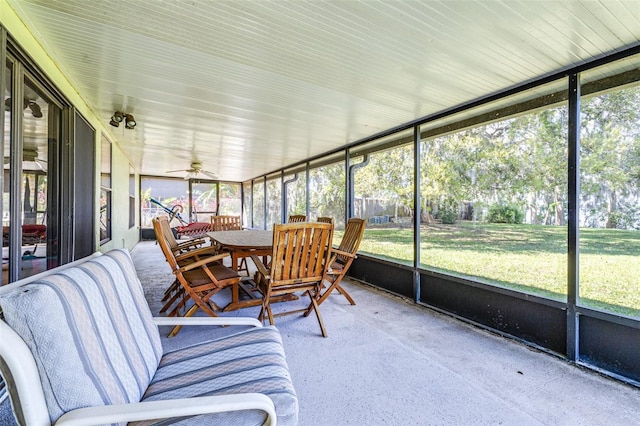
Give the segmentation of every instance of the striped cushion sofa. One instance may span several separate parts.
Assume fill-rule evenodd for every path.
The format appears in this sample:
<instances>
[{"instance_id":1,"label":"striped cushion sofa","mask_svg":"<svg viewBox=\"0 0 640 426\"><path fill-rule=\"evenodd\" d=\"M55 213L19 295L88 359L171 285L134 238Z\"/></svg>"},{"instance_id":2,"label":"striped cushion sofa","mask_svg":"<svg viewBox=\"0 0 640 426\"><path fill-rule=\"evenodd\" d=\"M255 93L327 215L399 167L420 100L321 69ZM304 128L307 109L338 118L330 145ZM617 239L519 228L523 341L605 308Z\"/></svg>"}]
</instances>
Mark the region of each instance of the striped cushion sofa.
<instances>
[{"instance_id":1,"label":"striped cushion sofa","mask_svg":"<svg viewBox=\"0 0 640 426\"><path fill-rule=\"evenodd\" d=\"M0 305L4 319L0 324L0 370L8 386L15 416L20 424L32 426L57 424L205 425L297 425L298 402L289 373L279 332L251 318L153 318L128 250L117 249L62 266L0 288ZM158 325L202 325L209 324L242 326L241 331L215 340L206 341L170 352L163 353Z\"/></svg>"}]
</instances>

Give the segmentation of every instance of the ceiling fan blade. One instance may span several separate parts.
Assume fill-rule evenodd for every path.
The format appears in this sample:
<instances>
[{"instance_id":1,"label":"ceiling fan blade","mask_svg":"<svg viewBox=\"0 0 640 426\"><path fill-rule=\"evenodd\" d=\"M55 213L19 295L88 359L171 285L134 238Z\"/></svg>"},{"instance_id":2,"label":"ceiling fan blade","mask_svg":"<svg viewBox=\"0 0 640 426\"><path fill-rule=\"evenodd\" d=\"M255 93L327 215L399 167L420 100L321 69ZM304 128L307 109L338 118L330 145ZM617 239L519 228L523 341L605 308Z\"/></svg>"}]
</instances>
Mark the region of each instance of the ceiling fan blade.
<instances>
[{"instance_id":1,"label":"ceiling fan blade","mask_svg":"<svg viewBox=\"0 0 640 426\"><path fill-rule=\"evenodd\" d=\"M215 174L214 173L202 170L199 172L213 179L218 179L218 176Z\"/></svg>"},{"instance_id":2,"label":"ceiling fan blade","mask_svg":"<svg viewBox=\"0 0 640 426\"><path fill-rule=\"evenodd\" d=\"M178 169L180 170L175 170L165 171L165 173L167 173L182 172L189 171L189 169Z\"/></svg>"}]
</instances>

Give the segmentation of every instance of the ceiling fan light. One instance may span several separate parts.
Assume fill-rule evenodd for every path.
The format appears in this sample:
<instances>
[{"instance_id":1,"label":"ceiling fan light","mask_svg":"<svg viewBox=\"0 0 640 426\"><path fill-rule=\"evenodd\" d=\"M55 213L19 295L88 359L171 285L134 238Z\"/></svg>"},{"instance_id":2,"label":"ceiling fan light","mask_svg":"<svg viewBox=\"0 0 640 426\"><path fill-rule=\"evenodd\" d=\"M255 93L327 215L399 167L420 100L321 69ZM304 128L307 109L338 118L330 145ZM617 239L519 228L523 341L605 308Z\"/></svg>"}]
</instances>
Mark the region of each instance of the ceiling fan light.
<instances>
[{"instance_id":1,"label":"ceiling fan light","mask_svg":"<svg viewBox=\"0 0 640 426\"><path fill-rule=\"evenodd\" d=\"M126 119L125 124L127 129L132 129L136 126L136 122L134 118L131 114L126 114L125 117Z\"/></svg>"},{"instance_id":2,"label":"ceiling fan light","mask_svg":"<svg viewBox=\"0 0 640 426\"><path fill-rule=\"evenodd\" d=\"M109 124L115 127L119 127L119 125L120 123L116 121L113 118L111 119Z\"/></svg>"}]
</instances>

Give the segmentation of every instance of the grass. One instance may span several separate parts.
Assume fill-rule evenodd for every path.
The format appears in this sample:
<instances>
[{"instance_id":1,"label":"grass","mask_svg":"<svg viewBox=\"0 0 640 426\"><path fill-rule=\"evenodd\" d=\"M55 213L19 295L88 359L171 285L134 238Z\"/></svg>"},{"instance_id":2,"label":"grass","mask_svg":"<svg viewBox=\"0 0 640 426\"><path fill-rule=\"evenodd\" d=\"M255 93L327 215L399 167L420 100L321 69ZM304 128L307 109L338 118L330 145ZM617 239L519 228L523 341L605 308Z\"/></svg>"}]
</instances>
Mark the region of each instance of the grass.
<instances>
[{"instance_id":1,"label":"grass","mask_svg":"<svg viewBox=\"0 0 640 426\"><path fill-rule=\"evenodd\" d=\"M460 222L454 225L423 226L421 230L421 266L425 268L560 300L566 300L567 288L567 228L554 226L498 224ZM580 304L631 316L640 317L640 231L606 229L589 229L580 229ZM413 230L389 225L382 227L368 227L360 247L361 252L406 264L413 264ZM336 232L336 242L341 235Z\"/></svg>"}]
</instances>

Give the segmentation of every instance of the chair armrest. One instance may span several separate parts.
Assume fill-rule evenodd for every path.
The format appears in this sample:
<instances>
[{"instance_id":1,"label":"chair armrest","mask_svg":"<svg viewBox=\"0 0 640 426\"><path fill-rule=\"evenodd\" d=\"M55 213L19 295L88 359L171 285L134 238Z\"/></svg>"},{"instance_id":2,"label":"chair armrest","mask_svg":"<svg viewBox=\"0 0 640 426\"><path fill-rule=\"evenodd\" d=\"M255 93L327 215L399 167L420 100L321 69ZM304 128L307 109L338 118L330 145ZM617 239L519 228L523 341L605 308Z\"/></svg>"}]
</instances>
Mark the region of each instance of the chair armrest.
<instances>
[{"instance_id":1,"label":"chair armrest","mask_svg":"<svg viewBox=\"0 0 640 426\"><path fill-rule=\"evenodd\" d=\"M215 413L249 410L260 410L265 412L268 417L265 424L275 426L277 421L274 403L268 396L258 393L243 393L241 394L209 396L189 398L164 400L81 408L66 413L54 424L58 426L79 426L137 421Z\"/></svg>"},{"instance_id":2,"label":"chair armrest","mask_svg":"<svg viewBox=\"0 0 640 426\"><path fill-rule=\"evenodd\" d=\"M195 246L206 243L206 240L203 238L195 238L185 241L177 242L177 247L180 248Z\"/></svg>"},{"instance_id":3,"label":"chair armrest","mask_svg":"<svg viewBox=\"0 0 640 426\"><path fill-rule=\"evenodd\" d=\"M338 249L333 248L331 252L332 255L338 255L350 257L354 258L358 257L354 254L348 252L342 251Z\"/></svg>"},{"instance_id":4,"label":"chair armrest","mask_svg":"<svg viewBox=\"0 0 640 426\"><path fill-rule=\"evenodd\" d=\"M183 272L188 271L192 269L198 268L209 263L215 262L231 255L228 253L222 253L217 255L208 257L200 260L196 262L190 263L173 272Z\"/></svg>"},{"instance_id":5,"label":"chair armrest","mask_svg":"<svg viewBox=\"0 0 640 426\"><path fill-rule=\"evenodd\" d=\"M178 261L188 259L192 257L200 255L209 253L213 254L216 252L215 247L211 246L207 246L188 251L175 256L177 262Z\"/></svg>"},{"instance_id":6,"label":"chair armrest","mask_svg":"<svg viewBox=\"0 0 640 426\"><path fill-rule=\"evenodd\" d=\"M251 259L252 259L256 267L260 273L261 274L266 278L264 279L269 279L270 275L270 272L263 263L261 259L256 255L251 255Z\"/></svg>"},{"instance_id":7,"label":"chair armrest","mask_svg":"<svg viewBox=\"0 0 640 426\"><path fill-rule=\"evenodd\" d=\"M159 326L192 325L217 325L221 326L232 325L242 325L258 327L262 327L263 325L260 321L255 318L249 317L153 317L155 323Z\"/></svg>"}]
</instances>

